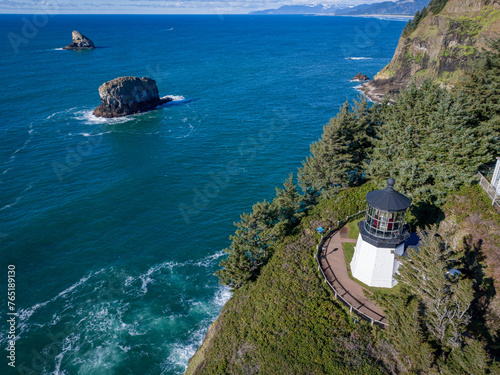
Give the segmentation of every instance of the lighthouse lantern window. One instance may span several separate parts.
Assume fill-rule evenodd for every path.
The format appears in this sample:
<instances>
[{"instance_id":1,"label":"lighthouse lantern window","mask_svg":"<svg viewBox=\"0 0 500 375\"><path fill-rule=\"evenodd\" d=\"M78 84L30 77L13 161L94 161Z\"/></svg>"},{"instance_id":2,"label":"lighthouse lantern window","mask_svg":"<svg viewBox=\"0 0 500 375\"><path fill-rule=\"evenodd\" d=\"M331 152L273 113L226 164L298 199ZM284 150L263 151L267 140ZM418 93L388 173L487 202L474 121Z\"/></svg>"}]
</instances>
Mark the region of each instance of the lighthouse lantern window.
<instances>
[{"instance_id":1,"label":"lighthouse lantern window","mask_svg":"<svg viewBox=\"0 0 500 375\"><path fill-rule=\"evenodd\" d=\"M387 181L387 188L366 194L368 203L366 214L365 227L366 231L376 237L389 239L398 238L402 234L404 227L404 221L405 213L411 202L408 198L397 192L393 188L395 182L391 177Z\"/></svg>"}]
</instances>

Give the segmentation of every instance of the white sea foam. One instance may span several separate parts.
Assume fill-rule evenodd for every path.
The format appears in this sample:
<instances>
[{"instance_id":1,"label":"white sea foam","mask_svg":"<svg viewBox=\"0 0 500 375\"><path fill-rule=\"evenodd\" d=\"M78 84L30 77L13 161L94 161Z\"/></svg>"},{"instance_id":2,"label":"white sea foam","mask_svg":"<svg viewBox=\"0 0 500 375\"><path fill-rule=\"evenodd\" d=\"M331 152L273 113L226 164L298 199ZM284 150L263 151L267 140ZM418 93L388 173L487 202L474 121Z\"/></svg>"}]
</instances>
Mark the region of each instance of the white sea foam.
<instances>
[{"instance_id":1,"label":"white sea foam","mask_svg":"<svg viewBox=\"0 0 500 375\"><path fill-rule=\"evenodd\" d=\"M363 91L361 90L361 86L363 85L358 85L353 88L360 93L366 98L368 102L374 103L369 97L365 95Z\"/></svg>"},{"instance_id":2,"label":"white sea foam","mask_svg":"<svg viewBox=\"0 0 500 375\"><path fill-rule=\"evenodd\" d=\"M161 99L168 99L168 98L172 99L173 102L185 100L185 97L180 95L169 95L161 97Z\"/></svg>"},{"instance_id":3,"label":"white sea foam","mask_svg":"<svg viewBox=\"0 0 500 375\"><path fill-rule=\"evenodd\" d=\"M33 137L34 132L33 123L30 123L28 132L28 136L26 140L21 147L17 149L13 152L9 158L9 159L2 165L8 167L10 164L14 162L19 152L27 148L27 147L30 143ZM4 174L9 173L7 172L13 168L8 168L1 174Z\"/></svg>"},{"instance_id":4,"label":"white sea foam","mask_svg":"<svg viewBox=\"0 0 500 375\"><path fill-rule=\"evenodd\" d=\"M176 139L180 139L189 137L195 129L193 125L191 124L189 124L189 130L187 134L176 137Z\"/></svg>"},{"instance_id":5,"label":"white sea foam","mask_svg":"<svg viewBox=\"0 0 500 375\"><path fill-rule=\"evenodd\" d=\"M33 182L30 182L26 187L15 200L15 201L0 208L0 211L13 207L19 203L27 194L26 193L30 190L31 190L33 186ZM7 172L5 171L1 174L5 174Z\"/></svg>"},{"instance_id":6,"label":"white sea foam","mask_svg":"<svg viewBox=\"0 0 500 375\"><path fill-rule=\"evenodd\" d=\"M223 250L221 250L214 254L207 257L200 261L193 263L194 266L205 267L210 267L214 265L215 261L226 254Z\"/></svg>"},{"instance_id":7,"label":"white sea foam","mask_svg":"<svg viewBox=\"0 0 500 375\"><path fill-rule=\"evenodd\" d=\"M19 319L18 322L19 332L19 336L26 331L28 326L28 322L31 317L36 311L66 295L70 293L80 286L84 284L91 278L95 276L104 272L106 270L102 269L96 272L91 272L90 274L83 277L80 280L69 287L62 291L52 298L44 302L38 303L34 305L29 308L19 310L18 315Z\"/></svg>"},{"instance_id":8,"label":"white sea foam","mask_svg":"<svg viewBox=\"0 0 500 375\"><path fill-rule=\"evenodd\" d=\"M348 57L344 59L348 60L369 60L373 58L370 57Z\"/></svg>"},{"instance_id":9,"label":"white sea foam","mask_svg":"<svg viewBox=\"0 0 500 375\"><path fill-rule=\"evenodd\" d=\"M77 120L83 121L89 124L95 125L96 124L119 124L127 122L132 120L135 116L127 116L114 118L110 118L98 117L93 115L93 110L81 110L74 112L74 115Z\"/></svg>"},{"instance_id":10,"label":"white sea foam","mask_svg":"<svg viewBox=\"0 0 500 375\"><path fill-rule=\"evenodd\" d=\"M230 288L220 286L213 297L208 303L198 302L192 303L191 306L205 315L208 313L208 317L200 323L202 326L190 333L190 339L182 343L178 342L171 345L169 356L162 365L162 373L183 372L187 369L188 362L201 344L210 325L216 318L223 306L231 296Z\"/></svg>"}]
</instances>

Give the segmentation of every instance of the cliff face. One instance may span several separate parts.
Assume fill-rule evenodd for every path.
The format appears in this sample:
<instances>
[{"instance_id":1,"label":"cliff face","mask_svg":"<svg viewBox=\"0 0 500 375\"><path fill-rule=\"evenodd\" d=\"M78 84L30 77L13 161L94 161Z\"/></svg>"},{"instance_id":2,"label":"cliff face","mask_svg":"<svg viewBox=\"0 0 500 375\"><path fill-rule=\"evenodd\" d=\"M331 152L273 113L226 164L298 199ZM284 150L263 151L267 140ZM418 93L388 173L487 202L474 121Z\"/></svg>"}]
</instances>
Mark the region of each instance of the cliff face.
<instances>
[{"instance_id":1,"label":"cliff face","mask_svg":"<svg viewBox=\"0 0 500 375\"><path fill-rule=\"evenodd\" d=\"M403 33L391 62L375 76L373 81L363 85L362 89L370 97L375 100L380 100L384 94L394 95L404 88L413 80L418 84L429 78L445 85L451 86L458 81L465 71L469 69L478 52L487 49L488 39L497 38L500 33L500 0L449 0L441 11L430 11L418 21L417 25Z\"/></svg>"}]
</instances>

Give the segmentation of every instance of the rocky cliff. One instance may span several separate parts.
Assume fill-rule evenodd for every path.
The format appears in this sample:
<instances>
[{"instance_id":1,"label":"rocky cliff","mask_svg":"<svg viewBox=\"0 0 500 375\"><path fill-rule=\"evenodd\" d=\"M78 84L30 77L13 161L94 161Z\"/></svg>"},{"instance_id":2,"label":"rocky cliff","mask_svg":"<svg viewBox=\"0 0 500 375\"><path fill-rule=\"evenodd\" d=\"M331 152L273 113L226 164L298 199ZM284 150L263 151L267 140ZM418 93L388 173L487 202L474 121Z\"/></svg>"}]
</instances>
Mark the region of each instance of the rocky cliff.
<instances>
[{"instance_id":1,"label":"rocky cliff","mask_svg":"<svg viewBox=\"0 0 500 375\"><path fill-rule=\"evenodd\" d=\"M500 0L443 0L432 0L427 9L416 15L415 19L407 25L400 39L396 50L391 62L376 75L372 81L364 84L361 89L372 99L379 100L386 94L392 96L396 94L413 80L418 84L428 78L447 86L451 86L458 81L464 72L470 68L479 51L488 49L488 39L497 38L500 31Z\"/></svg>"},{"instance_id":2,"label":"rocky cliff","mask_svg":"<svg viewBox=\"0 0 500 375\"><path fill-rule=\"evenodd\" d=\"M96 48L93 42L88 38L76 30L72 32L72 43L65 47L62 49L73 50L92 49Z\"/></svg>"},{"instance_id":3,"label":"rocky cliff","mask_svg":"<svg viewBox=\"0 0 500 375\"><path fill-rule=\"evenodd\" d=\"M160 99L157 86L155 81L148 77L139 78L127 76L128 77L120 77L105 83L99 87L99 93L102 104L94 110L94 115L98 117L104 117L108 118L124 116L147 111L154 109L159 105L163 104L172 100L171 98Z\"/></svg>"}]
</instances>

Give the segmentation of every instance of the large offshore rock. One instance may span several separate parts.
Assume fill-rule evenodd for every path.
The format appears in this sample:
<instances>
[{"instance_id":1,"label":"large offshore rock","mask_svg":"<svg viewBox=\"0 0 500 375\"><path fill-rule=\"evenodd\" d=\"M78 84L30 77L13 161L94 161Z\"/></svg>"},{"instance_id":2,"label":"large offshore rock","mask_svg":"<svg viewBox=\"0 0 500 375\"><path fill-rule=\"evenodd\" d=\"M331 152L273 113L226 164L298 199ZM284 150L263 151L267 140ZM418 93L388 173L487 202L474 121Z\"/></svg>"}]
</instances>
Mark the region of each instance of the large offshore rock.
<instances>
[{"instance_id":1,"label":"large offshore rock","mask_svg":"<svg viewBox=\"0 0 500 375\"><path fill-rule=\"evenodd\" d=\"M65 47L62 49L73 50L92 49L96 48L93 42L88 38L76 30L72 32L72 39L73 39L72 43Z\"/></svg>"},{"instance_id":2,"label":"large offshore rock","mask_svg":"<svg viewBox=\"0 0 500 375\"><path fill-rule=\"evenodd\" d=\"M95 109L93 114L96 116L109 118L125 116L148 111L154 109L158 106L173 100L169 98L160 99L156 83L153 79L146 77L141 78L128 76L126 77L120 77L105 83L99 87L99 93L102 103L100 106Z\"/></svg>"}]
</instances>

